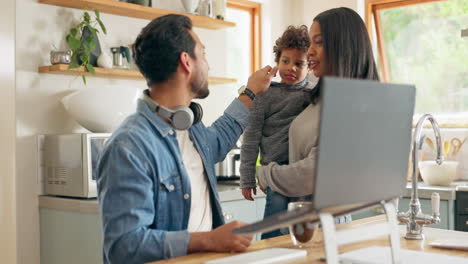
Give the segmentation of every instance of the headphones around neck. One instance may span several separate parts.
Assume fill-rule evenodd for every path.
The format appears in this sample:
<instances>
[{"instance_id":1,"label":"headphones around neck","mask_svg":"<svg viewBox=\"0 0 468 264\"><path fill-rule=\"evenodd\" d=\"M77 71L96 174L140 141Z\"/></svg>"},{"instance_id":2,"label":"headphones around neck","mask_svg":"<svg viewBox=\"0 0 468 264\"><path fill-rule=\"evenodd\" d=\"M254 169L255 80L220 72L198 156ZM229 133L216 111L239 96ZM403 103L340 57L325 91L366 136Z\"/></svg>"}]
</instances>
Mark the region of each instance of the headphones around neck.
<instances>
[{"instance_id":1,"label":"headphones around neck","mask_svg":"<svg viewBox=\"0 0 468 264\"><path fill-rule=\"evenodd\" d=\"M172 127L177 130L186 130L197 123L201 121L203 114L203 110L200 104L193 102L192 101L189 107L183 106L178 106L174 109L170 109L160 105L155 101L149 97L149 92L146 90L143 97L144 101L148 103L152 111L153 111L162 117L167 119Z\"/></svg>"}]
</instances>

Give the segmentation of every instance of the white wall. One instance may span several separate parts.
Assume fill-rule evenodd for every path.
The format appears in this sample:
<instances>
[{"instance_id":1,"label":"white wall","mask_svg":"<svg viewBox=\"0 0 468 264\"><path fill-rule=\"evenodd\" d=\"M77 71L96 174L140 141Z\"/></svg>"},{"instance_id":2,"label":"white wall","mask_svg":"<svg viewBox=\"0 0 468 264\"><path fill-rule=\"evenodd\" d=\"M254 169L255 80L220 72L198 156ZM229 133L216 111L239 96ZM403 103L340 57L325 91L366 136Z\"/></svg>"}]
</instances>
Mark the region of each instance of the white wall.
<instances>
[{"instance_id":1,"label":"white wall","mask_svg":"<svg viewBox=\"0 0 468 264\"><path fill-rule=\"evenodd\" d=\"M84 128L80 127L66 112L60 102L60 98L74 90L81 89L98 89L104 85L127 85L145 87L145 81L110 80L97 78L88 78L88 85L84 87L80 78L59 75L37 74L37 67L41 65L49 65L49 52L55 46L59 49L67 49L64 39L70 27L74 25L84 11L40 4L35 0L16 0L16 100L13 80L11 76L13 68L7 69L0 68L0 102L2 106L0 113L2 126L0 137L3 152L0 166L0 213L5 213L7 218L0 223L1 237L2 263L15 263L15 247L17 243L18 263L39 264L39 223L37 194L40 186L37 177L36 135L46 133L64 133L87 132ZM289 24L298 24L305 20L308 26L313 19L309 17L300 20L303 6L312 7L319 12L318 7L327 9L335 6L331 4L326 5L317 0L312 1L300 0L257 0L263 4L262 19L262 65L273 64L272 46L274 42ZM108 29L108 36L100 39L110 46L132 43L142 27L150 21L102 14L102 18ZM211 76L229 77L223 53L228 52L223 49L226 40L222 30L214 30L194 29L206 46ZM211 93L209 97L201 102L204 108L204 122L209 124L219 116L231 100L237 96L238 84L210 86ZM2 32L10 32L6 42L2 39L0 45L11 43L14 18L13 7L15 0L3 0L0 18ZM158 0L159 7L177 11L183 11L180 1ZM11 49L0 48L2 61L11 60L0 65L14 66ZM13 140L15 133L14 119L16 122L16 146ZM7 242L3 242L3 237L7 237ZM15 228L15 209L17 218ZM17 193L15 198L15 180ZM341 0L346 4L349 0ZM14 163L16 157L16 173ZM339 5L336 0L332 2ZM13 231L17 229L18 235Z\"/></svg>"},{"instance_id":2,"label":"white wall","mask_svg":"<svg viewBox=\"0 0 468 264\"><path fill-rule=\"evenodd\" d=\"M142 81L108 80L97 78L88 78L87 88L83 86L81 78L60 75L38 74L37 67L41 65L50 65L49 53L55 45L58 49L66 49L65 37L69 29L84 11L40 4L35 0L17 0L16 16L16 74L17 78L16 89L16 118L17 136L16 140L17 200L18 250L18 263L39 263L40 254L39 239L38 193L39 187L37 172L36 135L44 133L61 133L86 132L66 112L60 102L60 98L74 90L81 89L97 89L104 85L129 85L143 87L146 83ZM108 28L107 42L111 46L131 43L141 28L149 21L121 17L102 14L102 19Z\"/></svg>"},{"instance_id":3,"label":"white wall","mask_svg":"<svg viewBox=\"0 0 468 264\"><path fill-rule=\"evenodd\" d=\"M347 7L352 9L359 13L363 19L364 9L364 0L329 0L325 1L319 0L298 0L302 2L296 6L300 9L296 10L297 15L302 13L302 16L296 16L302 19L300 23L310 26L315 16L322 12L332 8L343 7Z\"/></svg>"},{"instance_id":4,"label":"white wall","mask_svg":"<svg viewBox=\"0 0 468 264\"><path fill-rule=\"evenodd\" d=\"M0 157L0 254L2 263L17 263L17 242L16 207L15 203L16 197L15 160L15 59L14 55L15 45L15 0L3 0L0 10L0 58L2 58L0 65L0 103L1 107L0 116L0 144L1 148Z\"/></svg>"}]
</instances>

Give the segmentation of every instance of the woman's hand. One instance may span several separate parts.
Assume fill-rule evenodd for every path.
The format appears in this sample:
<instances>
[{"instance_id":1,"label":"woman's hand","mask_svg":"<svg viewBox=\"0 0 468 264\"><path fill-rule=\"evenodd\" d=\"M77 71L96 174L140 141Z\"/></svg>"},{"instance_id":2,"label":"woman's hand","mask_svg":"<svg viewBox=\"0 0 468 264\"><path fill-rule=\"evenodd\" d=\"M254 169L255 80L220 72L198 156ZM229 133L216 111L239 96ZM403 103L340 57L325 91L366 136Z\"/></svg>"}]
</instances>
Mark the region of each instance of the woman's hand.
<instances>
[{"instance_id":1,"label":"woman's hand","mask_svg":"<svg viewBox=\"0 0 468 264\"><path fill-rule=\"evenodd\" d=\"M247 87L251 90L257 95L265 91L269 88L272 78L275 77L278 70L276 66L272 68L271 66L265 66L265 67L253 73L249 78L247 85Z\"/></svg>"},{"instance_id":2,"label":"woman's hand","mask_svg":"<svg viewBox=\"0 0 468 264\"><path fill-rule=\"evenodd\" d=\"M266 189L267 188L263 187L259 182L258 185L261 190L265 195L266 193Z\"/></svg>"}]
</instances>

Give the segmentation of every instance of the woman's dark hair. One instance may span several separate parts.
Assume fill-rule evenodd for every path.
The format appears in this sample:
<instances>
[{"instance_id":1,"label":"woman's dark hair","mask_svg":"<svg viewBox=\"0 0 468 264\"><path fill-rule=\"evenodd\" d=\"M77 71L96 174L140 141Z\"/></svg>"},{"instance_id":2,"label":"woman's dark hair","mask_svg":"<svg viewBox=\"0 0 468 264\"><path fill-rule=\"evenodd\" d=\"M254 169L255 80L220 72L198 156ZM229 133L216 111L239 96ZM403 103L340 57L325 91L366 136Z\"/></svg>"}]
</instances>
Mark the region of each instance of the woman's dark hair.
<instances>
[{"instance_id":1,"label":"woman's dark hair","mask_svg":"<svg viewBox=\"0 0 468 264\"><path fill-rule=\"evenodd\" d=\"M348 78L379 80L378 72L374 58L368 33L364 23L360 16L352 9L342 7L328 10L321 13L314 18L314 22L318 22L321 32L326 63L328 67L326 75ZM319 89L314 89L317 91L313 94L313 102L319 95ZM321 82L319 81L318 88Z\"/></svg>"},{"instance_id":2,"label":"woman's dark hair","mask_svg":"<svg viewBox=\"0 0 468 264\"><path fill-rule=\"evenodd\" d=\"M297 49L302 51L306 53L310 45L310 38L309 38L307 26L302 25L298 27L293 26L289 26L280 38L277 39L273 48L273 52L275 53L275 62L278 63L282 53L283 49Z\"/></svg>"},{"instance_id":3,"label":"woman's dark hair","mask_svg":"<svg viewBox=\"0 0 468 264\"><path fill-rule=\"evenodd\" d=\"M149 87L155 83L159 83L168 80L176 71L179 64L179 57L181 52L187 52L192 58L196 58L194 53L195 41L189 32L192 28L192 22L188 17L181 15L176 15L172 14L157 18L152 21L146 26L142 30L138 36L133 47L133 56L140 71L146 79Z\"/></svg>"}]
</instances>

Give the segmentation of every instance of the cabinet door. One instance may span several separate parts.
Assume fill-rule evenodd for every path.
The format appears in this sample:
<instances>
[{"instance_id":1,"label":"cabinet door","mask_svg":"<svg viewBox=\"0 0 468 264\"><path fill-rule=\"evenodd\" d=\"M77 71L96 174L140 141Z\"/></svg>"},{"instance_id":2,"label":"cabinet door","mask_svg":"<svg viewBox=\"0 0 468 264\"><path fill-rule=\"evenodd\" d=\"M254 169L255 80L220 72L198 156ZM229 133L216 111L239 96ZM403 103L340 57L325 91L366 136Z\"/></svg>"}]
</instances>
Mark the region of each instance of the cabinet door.
<instances>
[{"instance_id":1,"label":"cabinet door","mask_svg":"<svg viewBox=\"0 0 468 264\"><path fill-rule=\"evenodd\" d=\"M440 200L440 207L439 211L441 220L439 224L434 225L428 225L428 227L446 229L450 230L454 230L455 218L454 201L450 200ZM430 199L420 199L421 209L424 214L431 215L432 213L432 207ZM404 212L408 211L409 206L410 198L404 198L399 200L399 211Z\"/></svg>"},{"instance_id":2,"label":"cabinet door","mask_svg":"<svg viewBox=\"0 0 468 264\"><path fill-rule=\"evenodd\" d=\"M382 214L384 214L384 211L382 207L376 207L371 209L370 209L359 212L351 215L352 219L352 220L356 220L370 217L375 216Z\"/></svg>"},{"instance_id":3,"label":"cabinet door","mask_svg":"<svg viewBox=\"0 0 468 264\"><path fill-rule=\"evenodd\" d=\"M263 219L265 205L266 201L265 197L256 197L254 202L242 199L243 200L239 200L226 202L221 203L223 210L224 217L226 222L237 220L242 221L248 223L252 223ZM253 241L260 240L262 234L255 234Z\"/></svg>"},{"instance_id":4,"label":"cabinet door","mask_svg":"<svg viewBox=\"0 0 468 264\"><path fill-rule=\"evenodd\" d=\"M454 219L455 215L454 208L454 201L444 200L440 200L440 215L441 223L434 225L429 225L429 227L447 229L454 230L455 221ZM377 207L372 209L366 210L352 215L352 219L356 220L373 216L384 214L383 207ZM420 199L421 207L422 212L429 215L432 214L432 208L430 199ZM400 212L404 212L408 211L410 198L403 198L399 200L399 204L398 209Z\"/></svg>"},{"instance_id":5,"label":"cabinet door","mask_svg":"<svg viewBox=\"0 0 468 264\"><path fill-rule=\"evenodd\" d=\"M242 199L244 200L237 200L233 201L223 202L221 204L226 223L234 220L238 220L243 222L250 223L255 222L257 219L256 207L255 202L250 201Z\"/></svg>"},{"instance_id":6,"label":"cabinet door","mask_svg":"<svg viewBox=\"0 0 468 264\"><path fill-rule=\"evenodd\" d=\"M256 211L257 215L256 214L257 220L257 221L262 220L264 216L265 207L266 203L266 197L257 197L259 198L255 198L256 207Z\"/></svg>"},{"instance_id":7,"label":"cabinet door","mask_svg":"<svg viewBox=\"0 0 468 264\"><path fill-rule=\"evenodd\" d=\"M81 264L83 263L96 264L102 263L102 231L99 215L64 211L44 208L40 208L40 243L41 247L40 252L41 263L54 264L70 263L68 264Z\"/></svg>"}]
</instances>

